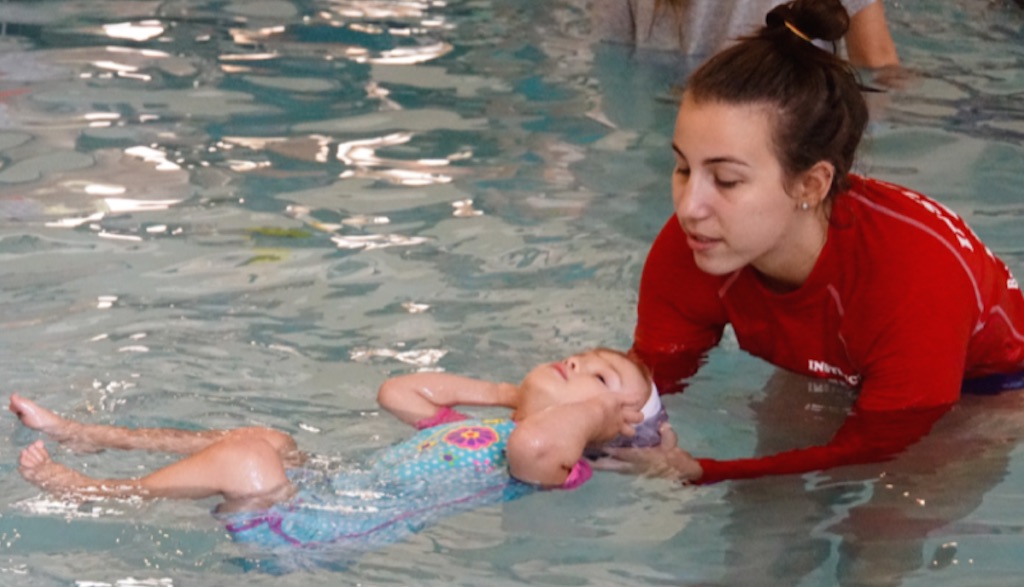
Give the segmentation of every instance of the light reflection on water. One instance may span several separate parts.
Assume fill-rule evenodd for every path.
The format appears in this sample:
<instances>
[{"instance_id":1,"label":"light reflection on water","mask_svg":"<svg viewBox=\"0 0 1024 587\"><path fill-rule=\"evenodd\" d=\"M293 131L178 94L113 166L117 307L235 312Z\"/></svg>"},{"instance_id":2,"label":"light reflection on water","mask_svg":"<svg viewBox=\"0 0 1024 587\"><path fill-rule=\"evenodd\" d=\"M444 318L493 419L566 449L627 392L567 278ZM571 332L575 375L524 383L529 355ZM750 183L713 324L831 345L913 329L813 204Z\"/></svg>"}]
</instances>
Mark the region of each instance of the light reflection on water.
<instances>
[{"instance_id":1,"label":"light reflection on water","mask_svg":"<svg viewBox=\"0 0 1024 587\"><path fill-rule=\"evenodd\" d=\"M290 431L304 447L335 460L357 459L408 434L374 405L376 387L386 375L428 368L516 381L528 366L593 344L629 345L637 277L650 240L670 212L667 194L673 82L688 65L589 42L586 3L349 2L300 0L251 2L50 0L0 3L0 353L6 383L69 415L100 423L215 427L266 424ZM445 521L409 540L343 567L282 577L249 572L245 581L271 584L740 584L775 576L779 584L828 584L878 568L876 584L970 584L971 578L1019 575L1020 562L996 548L1020 549L1020 467L1011 407L992 413L968 404L960 415L1003 434L1006 450L995 450L954 425L883 482L876 467L790 479L682 490L657 481L600 476L580 493L548 494ZM1008 3L950 5L923 0L888 8L904 60L918 72L910 84L880 99L862 169L934 195L964 215L1020 275L1024 251L1015 220L1021 213L1022 12ZM246 568L247 551L231 544L203 504L96 504L71 510L42 499L16 475L17 451L35 437L7 418L0 453L0 584L224 584ZM827 438L845 412L849 396L776 375L726 342L684 397L666 398L684 445L697 454L730 457ZM107 474L131 475L169 461L160 456L59 454L61 460ZM864 519L909 506L925 521L862 544L857 540L886 524ZM933 460L976 445L967 471ZM799 434L784 425L795 409L809 420Z\"/></svg>"}]
</instances>

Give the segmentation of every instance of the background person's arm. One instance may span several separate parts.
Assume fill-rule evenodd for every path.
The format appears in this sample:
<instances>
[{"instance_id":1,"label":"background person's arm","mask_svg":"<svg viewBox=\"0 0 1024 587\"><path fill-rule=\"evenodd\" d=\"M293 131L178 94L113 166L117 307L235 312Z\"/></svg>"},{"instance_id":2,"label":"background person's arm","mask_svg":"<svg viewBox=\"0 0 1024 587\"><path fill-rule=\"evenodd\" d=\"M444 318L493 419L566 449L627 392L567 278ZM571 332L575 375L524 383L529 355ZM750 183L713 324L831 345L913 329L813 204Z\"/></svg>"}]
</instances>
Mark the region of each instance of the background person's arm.
<instances>
[{"instance_id":1,"label":"background person's arm","mask_svg":"<svg viewBox=\"0 0 1024 587\"><path fill-rule=\"evenodd\" d=\"M882 2L878 0L851 16L850 27L845 37L848 59L854 66L875 69L886 67L898 67L900 63L895 44L891 36L887 23Z\"/></svg>"}]
</instances>

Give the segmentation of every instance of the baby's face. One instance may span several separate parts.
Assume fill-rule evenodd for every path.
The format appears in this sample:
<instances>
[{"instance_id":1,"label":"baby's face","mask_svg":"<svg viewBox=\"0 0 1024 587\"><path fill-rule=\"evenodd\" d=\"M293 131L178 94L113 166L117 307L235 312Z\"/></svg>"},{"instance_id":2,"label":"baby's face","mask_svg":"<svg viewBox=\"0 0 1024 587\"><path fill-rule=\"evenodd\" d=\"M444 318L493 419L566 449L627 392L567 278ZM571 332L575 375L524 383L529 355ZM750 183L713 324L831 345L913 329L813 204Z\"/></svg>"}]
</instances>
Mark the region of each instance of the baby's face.
<instances>
[{"instance_id":1,"label":"baby's face","mask_svg":"<svg viewBox=\"0 0 1024 587\"><path fill-rule=\"evenodd\" d=\"M651 390L650 383L641 368L623 354L609 349L594 349L568 357L561 361L539 365L524 378L522 387L525 393L540 393L559 404L583 401L599 394L612 393L627 394L630 399L629 404L639 409L646 402Z\"/></svg>"}]
</instances>

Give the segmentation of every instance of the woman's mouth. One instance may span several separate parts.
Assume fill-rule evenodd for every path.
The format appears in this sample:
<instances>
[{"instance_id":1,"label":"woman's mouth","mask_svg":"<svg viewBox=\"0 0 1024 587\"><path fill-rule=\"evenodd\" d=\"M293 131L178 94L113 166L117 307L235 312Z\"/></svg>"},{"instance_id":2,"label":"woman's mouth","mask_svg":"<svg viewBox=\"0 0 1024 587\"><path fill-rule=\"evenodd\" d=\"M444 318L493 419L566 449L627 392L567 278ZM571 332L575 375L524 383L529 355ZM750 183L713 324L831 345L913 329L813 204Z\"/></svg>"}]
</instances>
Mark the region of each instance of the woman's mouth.
<instances>
[{"instance_id":1,"label":"woman's mouth","mask_svg":"<svg viewBox=\"0 0 1024 587\"><path fill-rule=\"evenodd\" d=\"M712 238L691 233L686 233L687 245L695 252L704 252L709 250L721 242L721 239Z\"/></svg>"}]
</instances>

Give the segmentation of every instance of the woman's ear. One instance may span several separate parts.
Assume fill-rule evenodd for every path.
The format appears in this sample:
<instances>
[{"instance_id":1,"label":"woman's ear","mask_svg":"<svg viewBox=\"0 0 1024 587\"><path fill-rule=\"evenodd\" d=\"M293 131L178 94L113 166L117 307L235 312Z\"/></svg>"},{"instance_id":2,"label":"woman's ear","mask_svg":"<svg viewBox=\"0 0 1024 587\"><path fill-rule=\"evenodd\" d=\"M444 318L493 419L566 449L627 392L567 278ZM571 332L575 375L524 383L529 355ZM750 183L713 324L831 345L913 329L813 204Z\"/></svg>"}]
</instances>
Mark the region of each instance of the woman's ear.
<instances>
[{"instance_id":1,"label":"woman's ear","mask_svg":"<svg viewBox=\"0 0 1024 587\"><path fill-rule=\"evenodd\" d=\"M811 208L816 208L826 199L832 187L835 174L835 168L831 162L821 160L800 175L797 181L797 190L796 197L801 206L805 203Z\"/></svg>"}]
</instances>

